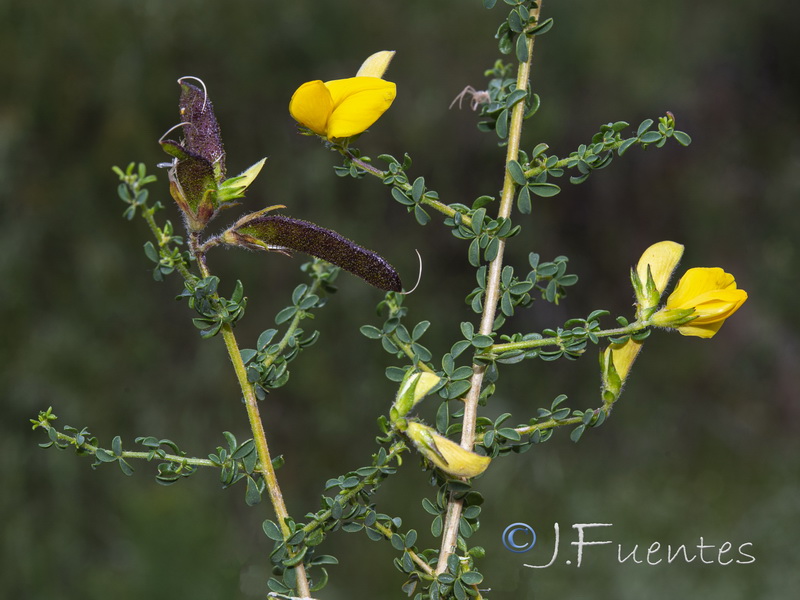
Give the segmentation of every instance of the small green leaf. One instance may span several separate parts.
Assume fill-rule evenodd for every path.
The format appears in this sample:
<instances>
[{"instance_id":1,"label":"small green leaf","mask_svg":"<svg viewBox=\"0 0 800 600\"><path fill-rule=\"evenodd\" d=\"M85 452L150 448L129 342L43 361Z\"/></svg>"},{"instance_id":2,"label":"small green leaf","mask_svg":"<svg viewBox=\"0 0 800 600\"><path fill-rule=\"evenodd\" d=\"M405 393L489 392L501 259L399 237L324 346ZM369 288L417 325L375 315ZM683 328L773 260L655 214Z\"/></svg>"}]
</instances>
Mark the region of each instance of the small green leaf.
<instances>
[{"instance_id":1,"label":"small green leaf","mask_svg":"<svg viewBox=\"0 0 800 600\"><path fill-rule=\"evenodd\" d=\"M553 18L548 18L527 32L528 35L542 35L548 32L552 27L554 23Z\"/></svg>"},{"instance_id":2,"label":"small green leaf","mask_svg":"<svg viewBox=\"0 0 800 600\"><path fill-rule=\"evenodd\" d=\"M574 442L578 442L585 430L586 426L585 424L581 424L573 430L570 434L570 439Z\"/></svg>"},{"instance_id":3,"label":"small green leaf","mask_svg":"<svg viewBox=\"0 0 800 600\"><path fill-rule=\"evenodd\" d=\"M383 335L381 331L376 327L369 325L365 325L360 328L360 332L366 337L370 339L380 339Z\"/></svg>"},{"instance_id":4,"label":"small green leaf","mask_svg":"<svg viewBox=\"0 0 800 600\"><path fill-rule=\"evenodd\" d=\"M515 160L510 160L507 165L508 172L514 182L518 185L523 186L526 184L527 180L523 169L519 162Z\"/></svg>"},{"instance_id":5,"label":"small green leaf","mask_svg":"<svg viewBox=\"0 0 800 600\"><path fill-rule=\"evenodd\" d=\"M412 199L415 203L419 203L421 199L425 189L424 178L420 177L417 177L414 182L412 186Z\"/></svg>"},{"instance_id":6,"label":"small green leaf","mask_svg":"<svg viewBox=\"0 0 800 600\"><path fill-rule=\"evenodd\" d=\"M497 135L500 139L505 139L508 137L509 127L509 113L508 109L504 109L497 118L496 126L495 130Z\"/></svg>"},{"instance_id":7,"label":"small green leaf","mask_svg":"<svg viewBox=\"0 0 800 600\"><path fill-rule=\"evenodd\" d=\"M556 195L561 191L559 186L554 184L546 183L533 183L528 185L530 191L538 196L543 197L552 197Z\"/></svg>"},{"instance_id":8,"label":"small green leaf","mask_svg":"<svg viewBox=\"0 0 800 600\"><path fill-rule=\"evenodd\" d=\"M107 463L116 461L118 459L114 455L101 448L98 448L95 453L95 456L99 461Z\"/></svg>"},{"instance_id":9,"label":"small green leaf","mask_svg":"<svg viewBox=\"0 0 800 600\"><path fill-rule=\"evenodd\" d=\"M687 146L691 144L691 137L686 133L681 131L675 130L673 133L673 137L683 146Z\"/></svg>"},{"instance_id":10,"label":"small green leaf","mask_svg":"<svg viewBox=\"0 0 800 600\"><path fill-rule=\"evenodd\" d=\"M517 60L522 63L527 62L529 58L528 39L526 35L518 35L515 47Z\"/></svg>"},{"instance_id":11,"label":"small green leaf","mask_svg":"<svg viewBox=\"0 0 800 600\"><path fill-rule=\"evenodd\" d=\"M152 242L149 241L144 244L144 248L145 254L151 261L155 263L159 263L160 259L159 254Z\"/></svg>"},{"instance_id":12,"label":"small green leaf","mask_svg":"<svg viewBox=\"0 0 800 600\"><path fill-rule=\"evenodd\" d=\"M430 325L430 321L424 320L426 321L422 321L415 326L411 335L412 340L417 340L425 334Z\"/></svg>"},{"instance_id":13,"label":"small green leaf","mask_svg":"<svg viewBox=\"0 0 800 600\"><path fill-rule=\"evenodd\" d=\"M655 122L651 119L645 119L639 126L637 130L637 137L641 137L653 124Z\"/></svg>"},{"instance_id":14,"label":"small green leaf","mask_svg":"<svg viewBox=\"0 0 800 600\"><path fill-rule=\"evenodd\" d=\"M259 489L258 485L254 479L248 475L247 478L247 484L245 497L245 501L248 506L254 506L261 502L261 493Z\"/></svg>"},{"instance_id":15,"label":"small green leaf","mask_svg":"<svg viewBox=\"0 0 800 600\"><path fill-rule=\"evenodd\" d=\"M639 136L640 143L646 144L658 142L663 137L661 133L657 131L648 131Z\"/></svg>"},{"instance_id":16,"label":"small green leaf","mask_svg":"<svg viewBox=\"0 0 800 600\"><path fill-rule=\"evenodd\" d=\"M476 585L480 584L483 580L482 574L476 571L468 571L461 574L460 579L465 585Z\"/></svg>"},{"instance_id":17,"label":"small green leaf","mask_svg":"<svg viewBox=\"0 0 800 600\"><path fill-rule=\"evenodd\" d=\"M530 214L532 211L532 205L530 192L527 186L523 185L520 189L517 201L517 206L519 211L523 214Z\"/></svg>"}]
</instances>

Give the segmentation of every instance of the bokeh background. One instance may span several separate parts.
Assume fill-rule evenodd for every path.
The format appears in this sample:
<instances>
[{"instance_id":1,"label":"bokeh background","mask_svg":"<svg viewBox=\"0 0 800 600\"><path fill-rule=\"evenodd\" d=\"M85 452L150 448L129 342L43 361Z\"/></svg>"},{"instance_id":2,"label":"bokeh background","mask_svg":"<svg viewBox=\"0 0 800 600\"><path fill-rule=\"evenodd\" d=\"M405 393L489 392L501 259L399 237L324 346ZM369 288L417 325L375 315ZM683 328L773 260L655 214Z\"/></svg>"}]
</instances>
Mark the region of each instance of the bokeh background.
<instances>
[{"instance_id":1,"label":"bokeh background","mask_svg":"<svg viewBox=\"0 0 800 600\"><path fill-rule=\"evenodd\" d=\"M165 488L154 483L152 466L140 462L130 479L111 466L93 472L88 459L36 447L45 438L27 420L52 404L61 425L85 426L106 443L119 434L129 447L139 434L170 438L200 457L222 444L221 430L250 437L221 340L201 341L183 304L175 302L179 279L155 284L141 248L149 235L143 221L124 222L111 165L165 160L156 141L177 119L178 76L202 76L212 93L233 174L266 155L270 160L249 195L247 209L284 202L292 215L320 222L379 251L413 280L418 247L426 260L421 288L407 299L412 321L433 321L424 341L439 356L458 338L458 322L474 317L462 300L474 282L463 245L437 219L420 229L378 182L335 178L336 158L313 139L298 136L286 109L292 90L304 80L350 76L367 55L382 48L398 50L389 74L400 90L395 104L359 145L368 155L411 153L418 174L449 203L497 193L503 171L496 137L477 132L474 113L447 107L466 84L480 89L497 55L493 34L502 15L473 0L381 2L84 0L77 2L0 0L0 399L0 528L0 588L8 598L261 598L265 592L267 543L259 527L269 508L246 508L242 489L222 491L212 471ZM612 420L573 445L565 431L530 452L498 462L477 484L486 497L482 529L473 538L489 552L482 566L494 599L787 598L800 591L797 536L800 531L797 286L800 147L797 3L560 0L543 5L557 26L537 41L532 81L544 104L526 130L523 148L543 141L564 156L608 121L653 119L670 109L695 142L689 147L636 150L554 199L539 199L507 255L522 270L530 249L549 259L565 253L581 281L558 308L540 302L513 325L530 332L600 308L631 314L628 268L651 242L669 238L686 244L683 266L724 266L751 295L744 307L711 342L658 332L648 342ZM348 275L339 277L340 290L313 323L323 340L293 364L292 380L263 406L273 451L287 457L280 477L293 514L316 510L324 479L368 463L376 417L385 411L395 389L382 372L397 361L358 333L359 324L379 322L373 310L381 294ZM550 364L531 362L505 368L487 414L511 413L521 423L561 392L579 409L599 402L597 364L592 351L583 361ZM210 262L229 287L240 277L251 300L238 336L249 346L301 280L300 259L232 252L213 254ZM341 560L321 598L400 597L401 575L390 566L395 551L360 534L337 534L327 542ZM753 565L720 565L714 550L705 550L706 563L618 564L615 545L644 554L651 543L696 546L719 546L752 543ZM377 496L383 508L431 539L419 498L432 491L413 457ZM501 546L501 531L515 520L532 524L542 541L530 554L512 554ZM575 567L572 523L613 523L590 537L615 544L587 549L581 568ZM549 561L555 522L561 527L562 551L556 566L536 571L523 566ZM151 192L168 206L165 214L177 223L162 170Z\"/></svg>"}]
</instances>

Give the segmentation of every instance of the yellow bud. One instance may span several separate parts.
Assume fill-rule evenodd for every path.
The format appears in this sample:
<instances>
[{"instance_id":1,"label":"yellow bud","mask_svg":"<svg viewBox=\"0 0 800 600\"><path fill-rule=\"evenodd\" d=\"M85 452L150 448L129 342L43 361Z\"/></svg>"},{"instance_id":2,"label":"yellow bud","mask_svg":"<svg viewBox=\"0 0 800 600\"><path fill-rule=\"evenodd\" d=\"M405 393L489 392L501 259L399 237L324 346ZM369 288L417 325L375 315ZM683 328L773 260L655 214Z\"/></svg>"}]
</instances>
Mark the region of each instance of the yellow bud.
<instances>
[{"instance_id":1,"label":"yellow bud","mask_svg":"<svg viewBox=\"0 0 800 600\"><path fill-rule=\"evenodd\" d=\"M218 194L220 203L227 202L243 197L245 192L259 174L265 164L266 158L264 158L247 169L239 175L226 180L220 184L220 189Z\"/></svg>"},{"instance_id":2,"label":"yellow bud","mask_svg":"<svg viewBox=\"0 0 800 600\"><path fill-rule=\"evenodd\" d=\"M402 381L390 414L392 421L396 421L398 417L403 417L433 389L441 381L440 377L432 373L409 370Z\"/></svg>"},{"instance_id":3,"label":"yellow bud","mask_svg":"<svg viewBox=\"0 0 800 600\"><path fill-rule=\"evenodd\" d=\"M358 77L373 77L382 78L395 54L395 51L380 51L370 56L363 62L356 75Z\"/></svg>"},{"instance_id":4,"label":"yellow bud","mask_svg":"<svg viewBox=\"0 0 800 600\"><path fill-rule=\"evenodd\" d=\"M612 396L606 400L612 402L616 400L620 393L633 364L641 349L643 343L629 338L624 344L610 344L601 355L601 370L603 395L605 400L606 392L610 392Z\"/></svg>"},{"instance_id":5,"label":"yellow bud","mask_svg":"<svg viewBox=\"0 0 800 600\"><path fill-rule=\"evenodd\" d=\"M421 454L443 472L454 477L470 478L479 475L485 471L491 461L490 457L483 456L463 448L454 442L437 433L430 427L415 421L409 421L405 432L414 445Z\"/></svg>"}]
</instances>

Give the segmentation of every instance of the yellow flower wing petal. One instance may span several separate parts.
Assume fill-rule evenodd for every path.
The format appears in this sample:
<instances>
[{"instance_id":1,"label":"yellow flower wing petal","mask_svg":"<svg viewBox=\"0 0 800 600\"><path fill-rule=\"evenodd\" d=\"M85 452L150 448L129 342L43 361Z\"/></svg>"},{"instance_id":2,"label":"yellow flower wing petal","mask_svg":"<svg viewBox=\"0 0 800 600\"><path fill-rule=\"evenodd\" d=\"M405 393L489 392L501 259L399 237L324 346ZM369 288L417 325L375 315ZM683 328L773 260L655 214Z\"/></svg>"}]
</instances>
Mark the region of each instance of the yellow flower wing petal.
<instances>
[{"instance_id":1,"label":"yellow flower wing petal","mask_svg":"<svg viewBox=\"0 0 800 600\"><path fill-rule=\"evenodd\" d=\"M696 297L694 301L695 311L699 316L691 322L695 324L723 321L733 314L744 302L747 298L747 294L744 290L736 289L726 289L707 292Z\"/></svg>"},{"instance_id":2,"label":"yellow flower wing petal","mask_svg":"<svg viewBox=\"0 0 800 600\"><path fill-rule=\"evenodd\" d=\"M693 268L688 270L680 280L675 289L666 301L666 309L691 308L695 306L697 297L708 292L716 290L724 290L731 287L736 288L734 276L720 268L714 267L712 268Z\"/></svg>"},{"instance_id":3,"label":"yellow flower wing petal","mask_svg":"<svg viewBox=\"0 0 800 600\"><path fill-rule=\"evenodd\" d=\"M329 91L333 102L333 110L327 125L327 135L328 139L349 137L363 132L375 122L391 105L396 95L396 84L374 77L355 77L326 82L325 85Z\"/></svg>"},{"instance_id":4,"label":"yellow flower wing petal","mask_svg":"<svg viewBox=\"0 0 800 600\"><path fill-rule=\"evenodd\" d=\"M294 93L290 101L289 110L292 117L302 125L319 135L326 135L327 133L329 119L334 108L334 101L328 88L320 79L302 84Z\"/></svg>"}]
</instances>

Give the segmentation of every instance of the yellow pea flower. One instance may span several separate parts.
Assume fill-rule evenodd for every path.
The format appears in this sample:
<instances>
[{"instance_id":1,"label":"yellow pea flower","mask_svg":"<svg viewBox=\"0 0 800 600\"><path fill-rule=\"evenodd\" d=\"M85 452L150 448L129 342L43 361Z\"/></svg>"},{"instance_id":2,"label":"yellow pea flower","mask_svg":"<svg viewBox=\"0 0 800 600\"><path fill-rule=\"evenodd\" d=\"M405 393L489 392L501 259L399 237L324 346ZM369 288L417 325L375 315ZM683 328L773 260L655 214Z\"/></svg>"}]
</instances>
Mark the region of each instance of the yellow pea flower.
<instances>
[{"instance_id":1,"label":"yellow pea flower","mask_svg":"<svg viewBox=\"0 0 800 600\"><path fill-rule=\"evenodd\" d=\"M726 319L738 310L748 297L745 291L737 288L734 277L720 268L693 268L688 270L680 280L663 308L654 315L651 322L655 325L676 328L682 335L709 338L716 334Z\"/></svg>"},{"instance_id":2,"label":"yellow pea flower","mask_svg":"<svg viewBox=\"0 0 800 600\"><path fill-rule=\"evenodd\" d=\"M306 82L297 89L290 100L289 109L290 113L295 120L315 133L328 139L352 137L365 131L389 108L396 96L396 85L381 78L387 67L394 52L382 51L371 56L365 61L356 77L323 82L319 80Z\"/></svg>"}]
</instances>

